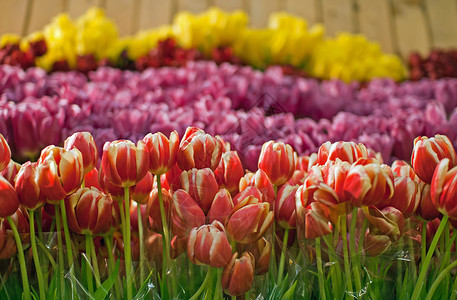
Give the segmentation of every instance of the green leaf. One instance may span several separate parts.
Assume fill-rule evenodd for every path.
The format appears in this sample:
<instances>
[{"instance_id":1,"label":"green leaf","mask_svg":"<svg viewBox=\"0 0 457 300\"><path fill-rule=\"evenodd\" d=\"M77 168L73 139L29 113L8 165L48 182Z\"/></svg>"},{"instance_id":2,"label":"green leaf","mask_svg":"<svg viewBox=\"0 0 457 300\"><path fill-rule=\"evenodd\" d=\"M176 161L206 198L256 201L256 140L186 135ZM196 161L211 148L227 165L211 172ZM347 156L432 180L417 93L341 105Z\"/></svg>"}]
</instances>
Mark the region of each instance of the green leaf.
<instances>
[{"instance_id":1,"label":"green leaf","mask_svg":"<svg viewBox=\"0 0 457 300\"><path fill-rule=\"evenodd\" d=\"M57 291L57 276L58 272L54 272L49 286L46 294L46 298L47 300L51 300L56 299Z\"/></svg>"},{"instance_id":2,"label":"green leaf","mask_svg":"<svg viewBox=\"0 0 457 300\"><path fill-rule=\"evenodd\" d=\"M93 296L94 299L99 300L104 300L113 286L118 275L120 263L120 262L119 258L116 263L115 268L108 278L107 278L95 292Z\"/></svg>"},{"instance_id":3,"label":"green leaf","mask_svg":"<svg viewBox=\"0 0 457 300\"><path fill-rule=\"evenodd\" d=\"M294 299L294 296L297 284L297 281L294 281L294 283L286 292L281 299L282 300Z\"/></svg>"}]
</instances>

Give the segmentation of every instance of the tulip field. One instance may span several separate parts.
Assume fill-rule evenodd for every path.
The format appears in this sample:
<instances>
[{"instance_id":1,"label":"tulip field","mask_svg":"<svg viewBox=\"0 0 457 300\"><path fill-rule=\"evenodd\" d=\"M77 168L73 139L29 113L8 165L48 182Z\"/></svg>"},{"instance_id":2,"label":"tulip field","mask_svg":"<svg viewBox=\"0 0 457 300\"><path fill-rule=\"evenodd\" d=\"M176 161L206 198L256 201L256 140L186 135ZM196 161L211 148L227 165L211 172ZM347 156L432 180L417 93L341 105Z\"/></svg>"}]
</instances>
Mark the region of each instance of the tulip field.
<instances>
[{"instance_id":1,"label":"tulip field","mask_svg":"<svg viewBox=\"0 0 457 300\"><path fill-rule=\"evenodd\" d=\"M455 50L434 50L425 57L412 52L407 67L398 56L383 53L377 44L359 35L344 33L335 38L325 37L325 28L318 25L308 28L304 19L281 13L272 15L267 29L250 28L243 12L226 13L214 8L200 15L180 13L171 25L120 38L114 24L100 9L92 9L75 21L63 13L42 30L27 37L3 35L0 44L0 299L127 299L457 299L457 56Z\"/></svg>"}]
</instances>

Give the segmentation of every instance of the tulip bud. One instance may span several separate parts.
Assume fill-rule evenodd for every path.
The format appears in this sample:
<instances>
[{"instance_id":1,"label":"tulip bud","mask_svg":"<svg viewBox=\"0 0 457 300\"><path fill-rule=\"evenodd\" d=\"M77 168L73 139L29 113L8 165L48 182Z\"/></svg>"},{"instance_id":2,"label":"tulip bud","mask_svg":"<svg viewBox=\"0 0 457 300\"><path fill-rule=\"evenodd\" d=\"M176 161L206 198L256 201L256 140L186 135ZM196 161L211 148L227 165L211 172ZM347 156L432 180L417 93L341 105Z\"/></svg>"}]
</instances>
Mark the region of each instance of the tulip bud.
<instances>
[{"instance_id":1,"label":"tulip bud","mask_svg":"<svg viewBox=\"0 0 457 300\"><path fill-rule=\"evenodd\" d=\"M276 197L275 212L275 219L278 224L286 229L292 229L296 227L295 195L297 190L298 190L298 186L293 186L286 184L280 189Z\"/></svg>"},{"instance_id":2,"label":"tulip bud","mask_svg":"<svg viewBox=\"0 0 457 300\"><path fill-rule=\"evenodd\" d=\"M254 256L255 260L255 275L261 275L269 271L269 267L272 247L271 243L266 240L264 236L262 238L255 242L250 243L246 244L241 244L239 245L242 250L243 251L249 252Z\"/></svg>"},{"instance_id":3,"label":"tulip bud","mask_svg":"<svg viewBox=\"0 0 457 300\"><path fill-rule=\"evenodd\" d=\"M90 132L76 132L65 140L64 147L66 150L70 150L74 148L78 149L81 153L83 158L84 174L86 174L96 167L99 158L98 153L97 146Z\"/></svg>"},{"instance_id":4,"label":"tulip bud","mask_svg":"<svg viewBox=\"0 0 457 300\"><path fill-rule=\"evenodd\" d=\"M16 179L15 188L20 204L26 208L33 210L40 207L44 205L46 200L37 183L35 180L36 176L36 163L32 163L28 161L22 165L17 175Z\"/></svg>"},{"instance_id":5,"label":"tulip bud","mask_svg":"<svg viewBox=\"0 0 457 300\"><path fill-rule=\"evenodd\" d=\"M0 171L2 171L7 167L10 162L11 158L11 151L9 146L6 140L3 136L4 135L0 134Z\"/></svg>"},{"instance_id":6,"label":"tulip bud","mask_svg":"<svg viewBox=\"0 0 457 300\"><path fill-rule=\"evenodd\" d=\"M249 243L260 239L272 223L274 220L274 213L269 210L269 204L265 202L261 202L252 196L248 196L246 199L236 204L227 222L227 232L231 238L233 240L239 243Z\"/></svg>"},{"instance_id":7,"label":"tulip bud","mask_svg":"<svg viewBox=\"0 0 457 300\"><path fill-rule=\"evenodd\" d=\"M307 172L315 165L317 164L317 153L312 153L311 155L307 156L298 156L297 161L296 170L301 170Z\"/></svg>"},{"instance_id":8,"label":"tulip bud","mask_svg":"<svg viewBox=\"0 0 457 300\"><path fill-rule=\"evenodd\" d=\"M149 158L147 149L142 141L138 141L137 146L132 142L127 140L117 140L119 141L107 142L103 148L102 165L106 178L116 185L123 187L130 187L142 180L148 171L149 163Z\"/></svg>"},{"instance_id":9,"label":"tulip bud","mask_svg":"<svg viewBox=\"0 0 457 300\"><path fill-rule=\"evenodd\" d=\"M377 235L385 235L389 237L392 241L396 241L400 237L403 232L404 224L404 216L400 211L393 207L387 207L380 210L372 206L373 207L364 207L362 208L366 218L368 219L370 232Z\"/></svg>"},{"instance_id":10,"label":"tulip bud","mask_svg":"<svg viewBox=\"0 0 457 300\"><path fill-rule=\"evenodd\" d=\"M225 266L222 275L222 279L221 281L224 292L230 295L234 296L238 296L243 294L250 290L252 286L254 278L255 262L254 256L248 252L244 252L239 259L237 252L232 255L230 262Z\"/></svg>"},{"instance_id":11,"label":"tulip bud","mask_svg":"<svg viewBox=\"0 0 457 300\"><path fill-rule=\"evenodd\" d=\"M147 204L147 208L146 211L148 212L150 229L155 232L162 234L163 232L162 222L161 218L160 207L157 187L151 193L151 197ZM165 214L167 218L167 224L169 224L170 215L171 209L172 197L170 193L166 190L162 188L162 199L164 206Z\"/></svg>"},{"instance_id":12,"label":"tulip bud","mask_svg":"<svg viewBox=\"0 0 457 300\"><path fill-rule=\"evenodd\" d=\"M433 203L437 209L439 211L444 215L446 215L452 219L457 219L457 166L451 168L451 163L449 159L445 158L440 162L436 168L432 178L430 194Z\"/></svg>"},{"instance_id":13,"label":"tulip bud","mask_svg":"<svg viewBox=\"0 0 457 300\"><path fill-rule=\"evenodd\" d=\"M142 218L141 220L144 228L146 225L148 220L147 216L148 217L147 213L148 213L146 205L142 205L138 202L132 201L130 207L130 217L131 223L130 221L131 227L131 231L135 233L138 233L139 228L138 227L138 205L140 205L140 210Z\"/></svg>"},{"instance_id":14,"label":"tulip bud","mask_svg":"<svg viewBox=\"0 0 457 300\"><path fill-rule=\"evenodd\" d=\"M36 180L41 191L49 201L55 204L73 192L80 187L84 174L82 153L77 149L68 150L58 147L52 146L43 149L36 171Z\"/></svg>"},{"instance_id":15,"label":"tulip bud","mask_svg":"<svg viewBox=\"0 0 457 300\"><path fill-rule=\"evenodd\" d=\"M223 225L219 221L215 221L210 225L204 225L192 229L189 235L187 247L188 258L195 264L206 264L213 267L223 267L229 263L231 257L232 249L229 242Z\"/></svg>"},{"instance_id":16,"label":"tulip bud","mask_svg":"<svg viewBox=\"0 0 457 300\"><path fill-rule=\"evenodd\" d=\"M365 146L361 143L357 144L353 142L348 142L340 141L332 144L331 142L327 142L321 145L318 151L317 158L317 163L320 165L324 165L328 161L334 161L339 158L342 161L346 161L352 164L360 158L368 158L368 152Z\"/></svg>"},{"instance_id":17,"label":"tulip bud","mask_svg":"<svg viewBox=\"0 0 457 300\"><path fill-rule=\"evenodd\" d=\"M238 186L241 178L243 177L244 173L243 167L240 159L236 151L230 151L222 154L222 157L219 164L214 173L218 183L220 187L225 187L231 194L238 193Z\"/></svg>"},{"instance_id":18,"label":"tulip bud","mask_svg":"<svg viewBox=\"0 0 457 300\"><path fill-rule=\"evenodd\" d=\"M419 184L414 181L409 177L396 177L394 181L394 193L392 198L382 201L375 206L381 209L386 207L391 206L397 209L402 212L405 217L409 217L413 215L417 209L419 205L421 197L420 189Z\"/></svg>"},{"instance_id":19,"label":"tulip bud","mask_svg":"<svg viewBox=\"0 0 457 300\"><path fill-rule=\"evenodd\" d=\"M19 204L19 200L16 192L12 185L2 176L0 176L0 218L5 218L14 214L18 210Z\"/></svg>"},{"instance_id":20,"label":"tulip bud","mask_svg":"<svg viewBox=\"0 0 457 300\"><path fill-rule=\"evenodd\" d=\"M325 204L314 202L305 208L304 213L299 213L303 216L297 217L297 222L300 222L297 225L299 231L299 235L304 234L304 237L308 239L312 239L326 235L332 233L332 228L330 224L330 213L329 209Z\"/></svg>"},{"instance_id":21,"label":"tulip bud","mask_svg":"<svg viewBox=\"0 0 457 300\"><path fill-rule=\"evenodd\" d=\"M448 137L444 135L435 135L435 137L427 138L429 137L421 136L415 138L413 152L411 158L412 166L417 175L426 183L431 183L432 177L436 167L442 159L447 158L449 159L449 168L456 166L457 160L455 151Z\"/></svg>"},{"instance_id":22,"label":"tulip bud","mask_svg":"<svg viewBox=\"0 0 457 300\"><path fill-rule=\"evenodd\" d=\"M154 134L150 133L145 136L143 140L148 150L149 156L149 171L156 175L161 175L169 171L175 165L176 161L179 144L179 137L176 131L172 131L170 135L170 140L164 135L160 132Z\"/></svg>"},{"instance_id":23,"label":"tulip bud","mask_svg":"<svg viewBox=\"0 0 457 300\"><path fill-rule=\"evenodd\" d=\"M229 192L225 189L220 189L218 193L215 196L210 209L207 214L210 224L214 221L218 221L222 223L222 224L226 224L226 222L234 206L232 199Z\"/></svg>"},{"instance_id":24,"label":"tulip bud","mask_svg":"<svg viewBox=\"0 0 457 300\"><path fill-rule=\"evenodd\" d=\"M204 131L189 126L180 144L177 156L177 162L180 169L185 170L189 170L193 168L201 169L204 168L210 168L211 170L215 170L219 164L222 153L222 143L219 137L213 137L209 134L205 134Z\"/></svg>"},{"instance_id":25,"label":"tulip bud","mask_svg":"<svg viewBox=\"0 0 457 300\"><path fill-rule=\"evenodd\" d=\"M10 184L14 186L15 184L15 179L18 172L21 166L20 164L15 162L12 160L11 159L7 167L0 172L0 176L1 175L10 182Z\"/></svg>"},{"instance_id":26,"label":"tulip bud","mask_svg":"<svg viewBox=\"0 0 457 300\"><path fill-rule=\"evenodd\" d=\"M249 187L254 187L258 189L262 196L262 202L268 202L272 208L274 207L275 193L273 185L267 175L263 170L259 169L256 173L250 173L246 175L240 179L239 185L240 195L244 191ZM240 198L236 195L234 202L236 205L235 199Z\"/></svg>"},{"instance_id":27,"label":"tulip bud","mask_svg":"<svg viewBox=\"0 0 457 300\"><path fill-rule=\"evenodd\" d=\"M172 232L176 235L184 236L188 234L192 228L201 226L205 224L205 215L202 209L190 195L185 191L180 189L173 193L172 216Z\"/></svg>"},{"instance_id":28,"label":"tulip bud","mask_svg":"<svg viewBox=\"0 0 457 300\"><path fill-rule=\"evenodd\" d=\"M107 194L110 194L112 198L118 202L120 202L124 201L124 189L120 186L113 184L105 175L103 168L101 167L99 171L99 181L101 189ZM132 192L133 188L131 186L129 192Z\"/></svg>"},{"instance_id":29,"label":"tulip bud","mask_svg":"<svg viewBox=\"0 0 457 300\"><path fill-rule=\"evenodd\" d=\"M212 170L208 168L200 169L195 169L195 168L188 171L183 171L180 177L181 186L199 205L205 213L208 211L216 194L219 190L219 188L216 179Z\"/></svg>"},{"instance_id":30,"label":"tulip bud","mask_svg":"<svg viewBox=\"0 0 457 300\"><path fill-rule=\"evenodd\" d=\"M143 179L140 180L133 188L133 190L130 196L132 200L140 204L146 204L148 201L151 192L153 188L154 177L153 176L150 172L148 172Z\"/></svg>"},{"instance_id":31,"label":"tulip bud","mask_svg":"<svg viewBox=\"0 0 457 300\"><path fill-rule=\"evenodd\" d=\"M408 177L418 183L421 181L419 177L417 175L412 167L406 162L402 160L395 160L392 164L392 170L394 174L395 175L399 177Z\"/></svg>"},{"instance_id":32,"label":"tulip bud","mask_svg":"<svg viewBox=\"0 0 457 300\"><path fill-rule=\"evenodd\" d=\"M263 144L259 159L258 167L264 171L272 182L272 184L278 186L283 184L292 177L295 170L296 160L296 155L290 145L280 142L276 143L272 141L270 141L264 144Z\"/></svg>"},{"instance_id":33,"label":"tulip bud","mask_svg":"<svg viewBox=\"0 0 457 300\"><path fill-rule=\"evenodd\" d=\"M95 187L100 190L102 190L99 179L99 171L96 169L98 168L93 168L93 169L86 174L85 173L84 179L85 187Z\"/></svg>"},{"instance_id":34,"label":"tulip bud","mask_svg":"<svg viewBox=\"0 0 457 300\"><path fill-rule=\"evenodd\" d=\"M1 219L0 222L0 259L8 259L16 255L17 253L17 248L13 234L11 230L7 230L6 225L9 222L5 219Z\"/></svg>"},{"instance_id":35,"label":"tulip bud","mask_svg":"<svg viewBox=\"0 0 457 300\"><path fill-rule=\"evenodd\" d=\"M169 171L165 173L165 177L169 187L171 192L173 192L181 188L180 180L180 176L182 172L183 171L179 168L178 164L175 164Z\"/></svg>"},{"instance_id":36,"label":"tulip bud","mask_svg":"<svg viewBox=\"0 0 457 300\"><path fill-rule=\"evenodd\" d=\"M375 257L382 254L389 249L392 243L391 239L388 236L384 235L375 235L367 232L365 237L364 244L364 250L369 256L374 257Z\"/></svg>"},{"instance_id":37,"label":"tulip bud","mask_svg":"<svg viewBox=\"0 0 457 300\"><path fill-rule=\"evenodd\" d=\"M67 215L69 228L74 232L78 234L91 234L91 235L107 233L110 229L113 222L112 212L113 200L108 196L97 189L93 187L91 188L81 188L65 199L65 204Z\"/></svg>"},{"instance_id":38,"label":"tulip bud","mask_svg":"<svg viewBox=\"0 0 457 300\"><path fill-rule=\"evenodd\" d=\"M419 184L419 187L421 191L420 194L421 196L419 205L417 209L417 214L423 218L425 220L430 221L440 217L442 215L441 214L437 209L432 200L431 195L431 185L425 183L421 181Z\"/></svg>"}]
</instances>

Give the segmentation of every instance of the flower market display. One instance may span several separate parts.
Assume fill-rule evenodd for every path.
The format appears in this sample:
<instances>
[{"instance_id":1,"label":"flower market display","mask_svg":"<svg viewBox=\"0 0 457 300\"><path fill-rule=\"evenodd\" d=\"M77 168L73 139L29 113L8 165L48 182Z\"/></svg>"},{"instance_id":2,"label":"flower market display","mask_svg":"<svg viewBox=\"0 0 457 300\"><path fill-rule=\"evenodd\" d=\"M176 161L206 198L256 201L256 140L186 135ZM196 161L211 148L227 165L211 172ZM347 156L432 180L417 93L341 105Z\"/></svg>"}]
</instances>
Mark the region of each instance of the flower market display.
<instances>
[{"instance_id":1,"label":"flower market display","mask_svg":"<svg viewBox=\"0 0 457 300\"><path fill-rule=\"evenodd\" d=\"M0 46L0 299L428 299L457 299L457 152L457 88L455 51L434 50L425 59L414 53L409 57L409 71L397 56L381 52L379 45L362 36L345 33L326 38L323 25L307 26L306 20L282 13L271 14L267 28L250 28L244 12L226 13L214 8L199 15L181 12L170 25L119 38L115 24L99 9L91 9L75 21L62 13L41 31L24 38L4 34Z\"/></svg>"}]
</instances>

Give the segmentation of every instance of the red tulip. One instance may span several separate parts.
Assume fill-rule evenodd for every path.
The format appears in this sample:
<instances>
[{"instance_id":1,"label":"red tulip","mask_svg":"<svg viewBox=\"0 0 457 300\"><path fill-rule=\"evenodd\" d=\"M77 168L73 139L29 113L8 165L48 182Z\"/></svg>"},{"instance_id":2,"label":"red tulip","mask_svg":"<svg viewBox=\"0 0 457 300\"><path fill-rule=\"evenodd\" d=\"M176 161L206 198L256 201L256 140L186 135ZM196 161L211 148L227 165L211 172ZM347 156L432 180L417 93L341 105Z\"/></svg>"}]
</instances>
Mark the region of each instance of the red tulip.
<instances>
[{"instance_id":1,"label":"red tulip","mask_svg":"<svg viewBox=\"0 0 457 300\"><path fill-rule=\"evenodd\" d=\"M65 199L65 204L67 215L69 228L74 232L78 234L91 234L91 235L107 233L110 229L113 222L112 212L113 200L107 195L93 187L91 188L81 188Z\"/></svg>"},{"instance_id":2,"label":"red tulip","mask_svg":"<svg viewBox=\"0 0 457 300\"><path fill-rule=\"evenodd\" d=\"M291 178L295 170L296 160L296 155L291 146L287 144L280 142L276 143L272 141L269 141L262 146L262 148L259 159L258 167L264 171L268 176L272 183L274 185L278 186L284 183Z\"/></svg>"},{"instance_id":3,"label":"red tulip","mask_svg":"<svg viewBox=\"0 0 457 300\"><path fill-rule=\"evenodd\" d=\"M235 206L228 220L226 228L231 239L239 243L249 243L260 239L272 223L274 220L274 213L270 209L269 204L265 202L260 202L260 200L252 196L249 196Z\"/></svg>"},{"instance_id":4,"label":"red tulip","mask_svg":"<svg viewBox=\"0 0 457 300\"><path fill-rule=\"evenodd\" d=\"M389 237L392 241L397 241L403 232L404 226L404 216L400 211L393 207L387 207L380 210L372 206L373 207L364 207L363 210L365 217L369 220L369 225L370 233L377 235L385 235Z\"/></svg>"},{"instance_id":5,"label":"red tulip","mask_svg":"<svg viewBox=\"0 0 457 300\"><path fill-rule=\"evenodd\" d=\"M264 236L262 238L254 242L246 244L241 244L239 245L242 250L243 251L249 252L254 256L255 260L255 274L260 275L265 274L269 269L271 253L272 246L271 243L266 240Z\"/></svg>"},{"instance_id":6,"label":"red tulip","mask_svg":"<svg viewBox=\"0 0 457 300\"><path fill-rule=\"evenodd\" d=\"M231 258L232 250L226 234L224 226L219 221L215 221L210 225L203 225L192 229L189 235L187 247L188 258L195 264L205 264L216 268L223 267L228 264Z\"/></svg>"},{"instance_id":7,"label":"red tulip","mask_svg":"<svg viewBox=\"0 0 457 300\"><path fill-rule=\"evenodd\" d=\"M195 169L195 168L188 171L183 171L180 177L181 187L195 200L205 213L210 209L213 200L215 196L219 189L216 179L212 170L208 168L200 169Z\"/></svg>"},{"instance_id":8,"label":"red tulip","mask_svg":"<svg viewBox=\"0 0 457 300\"><path fill-rule=\"evenodd\" d=\"M421 181L419 177L417 175L412 167L406 162L402 160L395 160L392 164L392 170L394 174L395 175L399 177L408 177L418 183Z\"/></svg>"},{"instance_id":9,"label":"red tulip","mask_svg":"<svg viewBox=\"0 0 457 300\"><path fill-rule=\"evenodd\" d=\"M218 137L213 137L209 134L205 134L204 131L189 126L180 144L177 156L177 162L180 169L185 170L189 170L193 168L201 169L204 168L209 168L214 171L219 164L221 157L223 148L221 139Z\"/></svg>"},{"instance_id":10,"label":"red tulip","mask_svg":"<svg viewBox=\"0 0 457 300\"><path fill-rule=\"evenodd\" d=\"M9 222L5 219L1 219L0 222L0 259L8 259L16 255L17 253L17 249L15 240L13 234L11 230L7 230L6 225Z\"/></svg>"},{"instance_id":11,"label":"red tulip","mask_svg":"<svg viewBox=\"0 0 457 300\"><path fill-rule=\"evenodd\" d=\"M83 161L81 153L78 149L67 150L59 147L51 146L44 149L41 154L37 168L36 180L41 191L47 198L52 203L60 201L70 194L77 190L80 186L84 175L83 168Z\"/></svg>"},{"instance_id":12,"label":"red tulip","mask_svg":"<svg viewBox=\"0 0 457 300\"><path fill-rule=\"evenodd\" d=\"M183 171L179 168L178 164L175 164L169 171L165 173L166 182L167 182L170 189L173 192L181 188L180 180L180 176L182 172Z\"/></svg>"},{"instance_id":13,"label":"red tulip","mask_svg":"<svg viewBox=\"0 0 457 300\"><path fill-rule=\"evenodd\" d=\"M150 229L155 232L162 234L163 230L159 202L158 191L156 187L151 193L151 197L147 204L147 208L146 211L148 212ZM167 215L167 224L169 224L170 215L171 211L172 197L170 193L166 190L162 188L162 198L164 206L165 212L166 217Z\"/></svg>"},{"instance_id":14,"label":"red tulip","mask_svg":"<svg viewBox=\"0 0 457 300\"><path fill-rule=\"evenodd\" d=\"M233 296L238 296L243 294L250 290L252 286L254 278L255 262L254 256L248 252L244 252L239 259L237 251L231 258L230 262L225 267L222 274L222 281L221 279L222 286L225 292L226 293Z\"/></svg>"},{"instance_id":15,"label":"red tulip","mask_svg":"<svg viewBox=\"0 0 457 300\"><path fill-rule=\"evenodd\" d=\"M41 191L36 181L35 182L37 164L28 161L22 165L17 175L16 180L15 187L20 204L28 209L32 210L40 207L45 204L46 198Z\"/></svg>"},{"instance_id":16,"label":"red tulip","mask_svg":"<svg viewBox=\"0 0 457 300\"><path fill-rule=\"evenodd\" d=\"M115 185L123 187L129 187L134 185L143 179L148 171L149 163L149 158L146 146L143 141L138 141L137 146L132 142L127 140L119 140L117 141L109 142L105 143L103 150L102 163L102 167L106 177Z\"/></svg>"},{"instance_id":17,"label":"red tulip","mask_svg":"<svg viewBox=\"0 0 457 300\"><path fill-rule=\"evenodd\" d=\"M276 197L275 212L275 218L277 223L281 226L287 229L292 229L296 227L296 223L295 196L297 189L298 191L298 186L294 186L286 184L280 189Z\"/></svg>"},{"instance_id":18,"label":"red tulip","mask_svg":"<svg viewBox=\"0 0 457 300\"><path fill-rule=\"evenodd\" d=\"M14 186L16 176L21 166L20 164L12 160L11 159L7 167L0 172L0 176L1 175L6 179Z\"/></svg>"},{"instance_id":19,"label":"red tulip","mask_svg":"<svg viewBox=\"0 0 457 300\"><path fill-rule=\"evenodd\" d=\"M384 235L377 235L367 232L365 237L364 244L364 250L369 256L374 257L375 257L382 254L389 249L392 243L391 239L388 236Z\"/></svg>"},{"instance_id":20,"label":"red tulip","mask_svg":"<svg viewBox=\"0 0 457 300\"><path fill-rule=\"evenodd\" d=\"M185 191L180 189L173 193L172 216L172 231L175 235L184 236L188 234L192 228L201 226L205 224L205 215L202 209L192 197Z\"/></svg>"},{"instance_id":21,"label":"red tulip","mask_svg":"<svg viewBox=\"0 0 457 300\"><path fill-rule=\"evenodd\" d=\"M74 148L78 149L81 153L83 158L84 174L86 174L96 167L99 158L98 153L97 146L90 132L76 132L65 140L64 147L66 150L70 150Z\"/></svg>"},{"instance_id":22,"label":"red tulip","mask_svg":"<svg viewBox=\"0 0 457 300\"><path fill-rule=\"evenodd\" d=\"M432 178L430 194L431 194L431 199L436 208L444 215L446 215L452 219L457 219L457 167L452 167L449 159L445 158L440 162L436 168Z\"/></svg>"},{"instance_id":23,"label":"red tulip","mask_svg":"<svg viewBox=\"0 0 457 300\"><path fill-rule=\"evenodd\" d=\"M249 186L243 190L236 195L233 199L233 203L235 206L239 204L240 202L244 201L246 197L252 196L257 199L261 202L266 202L264 201L263 200L264 196L263 195L258 188L257 188L253 186Z\"/></svg>"},{"instance_id":24,"label":"red tulip","mask_svg":"<svg viewBox=\"0 0 457 300\"><path fill-rule=\"evenodd\" d=\"M431 183L432 178L436 167L442 159L447 158L449 159L449 168L456 166L457 160L456 153L448 137L444 135L435 135L435 137L427 138L429 137L421 136L415 138L413 152L411 158L412 166L417 175L426 183Z\"/></svg>"},{"instance_id":25,"label":"red tulip","mask_svg":"<svg viewBox=\"0 0 457 300\"><path fill-rule=\"evenodd\" d=\"M244 170L240 159L236 151L230 151L222 154L222 157L219 164L214 173L218 183L220 187L226 188L232 195L238 192L239 184L240 180L244 174Z\"/></svg>"},{"instance_id":26,"label":"red tulip","mask_svg":"<svg viewBox=\"0 0 457 300\"><path fill-rule=\"evenodd\" d=\"M141 213L143 227L145 227L148 221L148 213L147 206L134 201L132 201L130 205L130 217L131 223L130 221L131 227L131 231L135 233L138 233L138 205L140 205L140 209Z\"/></svg>"},{"instance_id":27,"label":"red tulip","mask_svg":"<svg viewBox=\"0 0 457 300\"><path fill-rule=\"evenodd\" d=\"M103 168L101 167L99 171L99 183L101 188L105 193L110 194L112 198L118 202L123 202L124 200L124 190L123 188L112 183L105 175ZM133 188L134 187L130 187L130 192L132 192Z\"/></svg>"},{"instance_id":28,"label":"red tulip","mask_svg":"<svg viewBox=\"0 0 457 300\"><path fill-rule=\"evenodd\" d=\"M176 161L179 144L179 137L176 131L172 131L170 135L170 140L166 136L159 132L154 134L150 133L145 136L143 140L148 150L149 156L149 171L156 175L161 175L167 172L175 165Z\"/></svg>"},{"instance_id":29,"label":"red tulip","mask_svg":"<svg viewBox=\"0 0 457 300\"><path fill-rule=\"evenodd\" d=\"M431 195L431 185L425 183L421 181L419 185L421 197L420 201L419 206L417 209L417 214L423 218L425 220L430 221L440 217L442 215L441 214L437 209L432 200Z\"/></svg>"},{"instance_id":30,"label":"red tulip","mask_svg":"<svg viewBox=\"0 0 457 300\"><path fill-rule=\"evenodd\" d=\"M93 168L91 171L86 174L85 173L84 179L85 187L95 187L100 190L102 190L99 179L99 171L96 169L98 168Z\"/></svg>"},{"instance_id":31,"label":"red tulip","mask_svg":"<svg viewBox=\"0 0 457 300\"><path fill-rule=\"evenodd\" d=\"M326 235L332 232L332 228L330 224L330 212L329 208L325 205L321 203L317 202L313 202L305 208L303 212L297 207L297 227L299 231L304 233L299 233L299 235L303 234L306 239L312 239Z\"/></svg>"},{"instance_id":32,"label":"red tulip","mask_svg":"<svg viewBox=\"0 0 457 300\"><path fill-rule=\"evenodd\" d=\"M208 217L210 224L214 221L218 221L222 223L222 224L226 224L226 222L234 206L232 199L229 192L225 189L220 189L218 193L215 196L210 209L207 214L207 219Z\"/></svg>"},{"instance_id":33,"label":"red tulip","mask_svg":"<svg viewBox=\"0 0 457 300\"><path fill-rule=\"evenodd\" d=\"M239 186L240 194L244 191L251 186L257 188L260 193L261 193L263 202L268 202L273 210L275 198L275 193L273 185L267 175L263 170L259 169L256 173L249 173L242 177L239 182ZM236 205L235 199L238 199L238 196L234 198L234 202Z\"/></svg>"},{"instance_id":34,"label":"red tulip","mask_svg":"<svg viewBox=\"0 0 457 300\"><path fill-rule=\"evenodd\" d=\"M376 205L380 210L386 207L391 206L397 209L402 212L405 217L409 217L413 215L416 211L420 203L421 195L420 185L409 177L396 177L394 181L395 190L392 198L387 199L381 202Z\"/></svg>"},{"instance_id":35,"label":"red tulip","mask_svg":"<svg viewBox=\"0 0 457 300\"><path fill-rule=\"evenodd\" d=\"M140 204L145 204L148 202L150 194L151 193L153 188L154 178L152 174L148 172L143 179L138 182L134 187L132 187L133 190L130 195L131 199L136 202Z\"/></svg>"},{"instance_id":36,"label":"red tulip","mask_svg":"<svg viewBox=\"0 0 457 300\"><path fill-rule=\"evenodd\" d=\"M16 192L12 185L2 176L0 176L0 218L5 218L14 214L18 210L19 204L19 200Z\"/></svg>"},{"instance_id":37,"label":"red tulip","mask_svg":"<svg viewBox=\"0 0 457 300\"><path fill-rule=\"evenodd\" d=\"M320 165L324 165L328 161L334 161L339 158L342 161L346 161L352 164L360 158L368 158L368 153L366 148L362 143L357 144L353 142L346 142L340 141L332 144L331 142L327 142L321 145L318 151L317 163Z\"/></svg>"},{"instance_id":38,"label":"red tulip","mask_svg":"<svg viewBox=\"0 0 457 300\"><path fill-rule=\"evenodd\" d=\"M0 171L2 171L7 167L10 162L11 158L11 151L9 146L6 140L3 136L4 135L0 134Z\"/></svg>"},{"instance_id":39,"label":"red tulip","mask_svg":"<svg viewBox=\"0 0 457 300\"><path fill-rule=\"evenodd\" d=\"M317 153L312 153L311 155L307 156L298 156L297 159L296 170L301 170L307 172L311 169L311 167L317 164Z\"/></svg>"}]
</instances>

